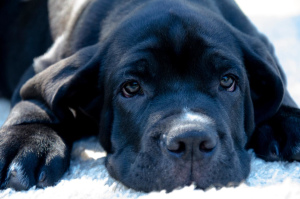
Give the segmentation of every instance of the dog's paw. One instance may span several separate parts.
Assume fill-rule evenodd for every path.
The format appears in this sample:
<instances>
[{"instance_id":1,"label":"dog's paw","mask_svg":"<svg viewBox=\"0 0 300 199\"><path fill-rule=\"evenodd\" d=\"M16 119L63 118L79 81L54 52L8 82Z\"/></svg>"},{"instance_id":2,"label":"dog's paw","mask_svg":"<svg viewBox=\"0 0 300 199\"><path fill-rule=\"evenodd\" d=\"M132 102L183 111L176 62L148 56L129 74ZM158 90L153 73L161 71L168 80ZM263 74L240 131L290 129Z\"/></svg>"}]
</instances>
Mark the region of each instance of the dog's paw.
<instances>
[{"instance_id":1,"label":"dog's paw","mask_svg":"<svg viewBox=\"0 0 300 199\"><path fill-rule=\"evenodd\" d=\"M300 109L290 107L282 106L274 117L258 126L248 144L248 148L253 148L257 156L268 161L275 161L279 160L286 161L300 161Z\"/></svg>"},{"instance_id":2,"label":"dog's paw","mask_svg":"<svg viewBox=\"0 0 300 199\"><path fill-rule=\"evenodd\" d=\"M273 128L268 124L270 123L266 123L262 125L256 128L256 129L248 144L248 148L252 148L254 151L257 157L261 158L267 161L278 161L282 159L282 154L281 150L282 140L280 137L275 137L275 134Z\"/></svg>"},{"instance_id":3,"label":"dog's paw","mask_svg":"<svg viewBox=\"0 0 300 199\"><path fill-rule=\"evenodd\" d=\"M60 179L69 166L69 150L61 138L50 128L46 126L34 124L29 124L27 125L13 126L5 127L0 130L0 182L1 188L12 188L16 190L26 190L33 186L41 187L52 186Z\"/></svg>"}]
</instances>

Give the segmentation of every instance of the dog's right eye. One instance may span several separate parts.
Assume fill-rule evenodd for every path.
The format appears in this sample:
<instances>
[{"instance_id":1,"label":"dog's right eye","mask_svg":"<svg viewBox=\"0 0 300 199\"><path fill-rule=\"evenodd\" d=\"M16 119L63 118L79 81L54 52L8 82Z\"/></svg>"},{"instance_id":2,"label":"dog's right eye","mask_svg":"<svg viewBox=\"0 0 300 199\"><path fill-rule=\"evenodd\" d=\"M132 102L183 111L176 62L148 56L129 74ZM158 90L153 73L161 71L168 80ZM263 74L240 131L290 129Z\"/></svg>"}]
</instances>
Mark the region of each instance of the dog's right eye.
<instances>
[{"instance_id":1,"label":"dog's right eye","mask_svg":"<svg viewBox=\"0 0 300 199\"><path fill-rule=\"evenodd\" d=\"M134 96L138 94L142 94L143 93L142 89L140 85L137 81L130 81L125 83L124 82L122 89L122 93L124 97L129 98Z\"/></svg>"}]
</instances>

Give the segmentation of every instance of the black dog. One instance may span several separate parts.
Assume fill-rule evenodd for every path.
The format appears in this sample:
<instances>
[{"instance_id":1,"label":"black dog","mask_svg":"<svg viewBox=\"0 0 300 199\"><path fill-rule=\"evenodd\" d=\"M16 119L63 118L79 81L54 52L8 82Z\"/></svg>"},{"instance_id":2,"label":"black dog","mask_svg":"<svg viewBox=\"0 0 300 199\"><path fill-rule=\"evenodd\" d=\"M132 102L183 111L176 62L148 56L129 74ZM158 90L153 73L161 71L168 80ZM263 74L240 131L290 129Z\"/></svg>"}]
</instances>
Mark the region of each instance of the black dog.
<instances>
[{"instance_id":1,"label":"black dog","mask_svg":"<svg viewBox=\"0 0 300 199\"><path fill-rule=\"evenodd\" d=\"M18 190L28 189L32 186L43 187L55 184L68 168L72 143L81 137L98 133L101 144L107 152L106 167L111 175L128 187L147 192L155 190L171 190L194 183L201 188L237 185L248 176L250 168L250 158L246 148L253 148L257 155L267 160L300 160L299 135L300 113L285 87L285 77L276 59L271 45L266 38L257 31L232 0L130 0L92 0L88 1L48 0L48 10L46 1L36 0L20 3L15 0L1 2L1 26L10 25L0 33L2 38L1 57L1 90L3 95L10 95L21 72L23 73L29 62L33 63L25 73L13 95L13 108L6 122L0 131L0 180L2 188L12 187ZM54 39L50 50L45 51ZM32 61L33 57L45 53Z\"/></svg>"}]
</instances>

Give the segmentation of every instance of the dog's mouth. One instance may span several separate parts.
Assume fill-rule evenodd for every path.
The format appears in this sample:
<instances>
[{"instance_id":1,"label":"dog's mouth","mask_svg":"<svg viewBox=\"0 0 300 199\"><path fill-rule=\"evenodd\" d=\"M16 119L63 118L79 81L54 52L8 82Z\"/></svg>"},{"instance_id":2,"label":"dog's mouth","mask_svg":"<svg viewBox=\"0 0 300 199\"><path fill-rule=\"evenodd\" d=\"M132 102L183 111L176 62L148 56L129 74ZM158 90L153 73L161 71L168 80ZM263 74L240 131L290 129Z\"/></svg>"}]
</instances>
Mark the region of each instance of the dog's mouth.
<instances>
[{"instance_id":1,"label":"dog's mouth","mask_svg":"<svg viewBox=\"0 0 300 199\"><path fill-rule=\"evenodd\" d=\"M180 146L175 154L167 155L158 148L160 147L147 148L147 151L140 152L136 154L134 159L130 159L135 155L130 153L131 149L124 149L121 153L108 155L106 165L111 176L120 181L125 185L136 190L146 192L166 190L168 192L188 186L195 186L195 188L205 190L213 187L218 188L226 186L237 186L248 176L250 169L250 158L247 158L249 154L245 151L243 155L243 163L240 163L240 159L236 153L221 154L222 150L219 146L216 147L210 151L211 155L206 154L206 158L201 159L193 154L193 151L188 157L181 151L184 146ZM180 151L181 154L176 153Z\"/></svg>"},{"instance_id":2,"label":"dog's mouth","mask_svg":"<svg viewBox=\"0 0 300 199\"><path fill-rule=\"evenodd\" d=\"M165 118L151 128L147 129L147 131L138 143L140 143L139 147L135 148L133 144L130 146L125 145L125 148L115 148L116 152L107 156L106 166L111 176L120 181L125 185L136 190L146 192L166 190L168 192L182 187L194 185L196 189L200 189L205 190L212 187L237 186L247 177L250 171L250 160L249 155L243 147L235 148L230 133L219 130L214 124L213 120L206 115L186 113L182 116L172 116ZM116 146L121 146L121 143L117 143Z\"/></svg>"}]
</instances>

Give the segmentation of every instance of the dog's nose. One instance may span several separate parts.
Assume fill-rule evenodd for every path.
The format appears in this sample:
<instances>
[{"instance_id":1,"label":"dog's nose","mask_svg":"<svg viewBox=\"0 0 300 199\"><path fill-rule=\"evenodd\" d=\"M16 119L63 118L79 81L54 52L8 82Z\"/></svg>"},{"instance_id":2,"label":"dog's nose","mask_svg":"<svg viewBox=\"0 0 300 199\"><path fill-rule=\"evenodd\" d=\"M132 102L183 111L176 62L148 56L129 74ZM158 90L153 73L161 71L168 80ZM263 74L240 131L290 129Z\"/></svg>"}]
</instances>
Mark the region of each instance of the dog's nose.
<instances>
[{"instance_id":1,"label":"dog's nose","mask_svg":"<svg viewBox=\"0 0 300 199\"><path fill-rule=\"evenodd\" d=\"M213 152L217 145L217 137L213 136L206 132L192 131L187 132L181 133L177 135L173 135L165 136L165 146L167 150L168 153L174 156L181 158L187 159L191 158L196 159L200 159L208 156L213 154Z\"/></svg>"}]
</instances>

